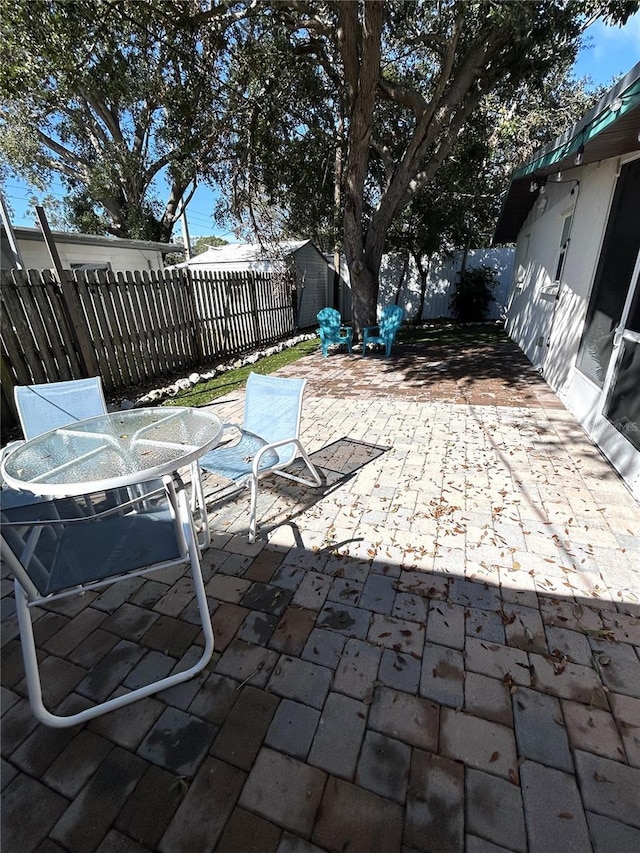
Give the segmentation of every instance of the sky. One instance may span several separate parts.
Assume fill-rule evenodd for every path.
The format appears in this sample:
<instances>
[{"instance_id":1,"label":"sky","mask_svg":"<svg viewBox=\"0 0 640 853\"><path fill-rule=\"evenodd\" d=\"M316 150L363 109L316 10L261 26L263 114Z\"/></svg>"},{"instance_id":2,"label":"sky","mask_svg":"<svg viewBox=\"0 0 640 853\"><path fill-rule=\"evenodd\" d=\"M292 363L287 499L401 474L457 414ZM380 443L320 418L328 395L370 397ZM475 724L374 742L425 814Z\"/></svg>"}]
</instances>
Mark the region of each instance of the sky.
<instances>
[{"instance_id":1,"label":"sky","mask_svg":"<svg viewBox=\"0 0 640 853\"><path fill-rule=\"evenodd\" d=\"M587 30L588 44L579 52L574 68L575 76L590 76L595 84L613 85L614 79L630 70L640 59L640 12L637 12L623 28L606 26L598 21ZM232 232L215 227L211 215L215 199L214 192L202 184L197 190L189 205L187 215L190 238L215 235L232 242L236 239ZM28 212L28 197L35 192L18 178L10 178L2 188L6 199L11 206L13 213L12 223L16 226L34 226L34 215ZM58 184L54 184L48 193L61 198L65 190ZM175 228L174 237L180 234L180 228Z\"/></svg>"}]
</instances>

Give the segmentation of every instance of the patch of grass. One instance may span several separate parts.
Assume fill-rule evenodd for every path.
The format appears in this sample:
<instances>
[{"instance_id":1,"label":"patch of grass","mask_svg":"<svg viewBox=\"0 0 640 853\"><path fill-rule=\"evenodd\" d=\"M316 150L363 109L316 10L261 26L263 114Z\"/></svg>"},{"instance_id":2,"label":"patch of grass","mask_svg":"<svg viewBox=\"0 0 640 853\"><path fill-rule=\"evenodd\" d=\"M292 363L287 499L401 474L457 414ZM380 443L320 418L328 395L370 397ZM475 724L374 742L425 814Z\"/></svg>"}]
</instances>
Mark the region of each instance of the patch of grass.
<instances>
[{"instance_id":1,"label":"patch of grass","mask_svg":"<svg viewBox=\"0 0 640 853\"><path fill-rule=\"evenodd\" d=\"M266 374L274 372L282 367L314 352L319 348L320 340L316 338L298 344L273 355L260 359L254 363L235 369L230 370L206 382L202 382L164 401L163 405L197 407L206 405L215 399L228 393L244 387L251 372Z\"/></svg>"}]
</instances>

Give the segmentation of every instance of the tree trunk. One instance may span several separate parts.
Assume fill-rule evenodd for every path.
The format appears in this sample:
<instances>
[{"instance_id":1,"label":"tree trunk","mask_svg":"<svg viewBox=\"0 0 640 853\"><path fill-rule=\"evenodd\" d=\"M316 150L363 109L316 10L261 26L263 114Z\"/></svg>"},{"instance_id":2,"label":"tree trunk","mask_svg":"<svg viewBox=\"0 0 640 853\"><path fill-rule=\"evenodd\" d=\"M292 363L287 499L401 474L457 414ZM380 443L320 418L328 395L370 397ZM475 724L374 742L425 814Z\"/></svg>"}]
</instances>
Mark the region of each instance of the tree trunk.
<instances>
[{"instance_id":1,"label":"tree trunk","mask_svg":"<svg viewBox=\"0 0 640 853\"><path fill-rule=\"evenodd\" d=\"M423 260L422 256L418 251L414 255L414 260L418 269L420 278L420 300L419 311L416 318L418 323L422 322L426 298L427 281L429 271L432 261L432 256L429 257L426 267L423 264Z\"/></svg>"},{"instance_id":2,"label":"tree trunk","mask_svg":"<svg viewBox=\"0 0 640 853\"><path fill-rule=\"evenodd\" d=\"M369 154L381 54L381 37L385 14L385 3L380 0L370 0L366 4L344 3L339 5L339 44L349 96L349 110L348 152L345 170L344 226L345 251L350 275L353 304L353 322L358 335L364 326L375 324L377 319L378 276L382 253L370 252L370 234L365 238L363 227L363 208L364 188L369 162ZM362 21L358 18L361 9Z\"/></svg>"}]
</instances>

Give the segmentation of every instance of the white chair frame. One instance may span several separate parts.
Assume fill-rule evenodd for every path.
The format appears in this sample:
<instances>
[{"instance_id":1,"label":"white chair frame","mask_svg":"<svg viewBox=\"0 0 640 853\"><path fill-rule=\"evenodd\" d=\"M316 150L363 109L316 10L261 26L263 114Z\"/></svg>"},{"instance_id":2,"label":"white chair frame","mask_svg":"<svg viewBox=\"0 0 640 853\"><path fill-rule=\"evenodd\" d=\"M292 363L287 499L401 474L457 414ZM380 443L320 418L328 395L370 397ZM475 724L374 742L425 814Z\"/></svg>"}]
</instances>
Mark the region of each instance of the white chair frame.
<instances>
[{"instance_id":1,"label":"white chair frame","mask_svg":"<svg viewBox=\"0 0 640 853\"><path fill-rule=\"evenodd\" d=\"M95 523L99 519L130 508L134 505L149 500L153 493L148 493L110 510L87 517L40 522L22 539L23 549L16 548L16 534L10 535L12 528L25 529L24 521L13 523L4 520L1 539L2 559L14 575L16 605L30 704L35 717L43 724L56 728L62 728L77 725L188 680L202 670L211 658L214 648L214 637L199 559L200 552L193 527L193 520L185 491L181 484L177 490L172 477L164 477L164 488L173 519L180 557L127 571L115 576L89 582L48 595L41 594L26 569L37 541L36 527L54 527L58 524ZM76 713L65 716L53 713L44 706L40 674L30 609L72 595L101 588L127 578L142 576L174 566L189 564L205 642L203 651L198 661L188 668Z\"/></svg>"},{"instance_id":2,"label":"white chair frame","mask_svg":"<svg viewBox=\"0 0 640 853\"><path fill-rule=\"evenodd\" d=\"M249 543L254 544L257 534L257 510L259 483L265 476L276 475L307 486L316 487L322 485L322 479L301 442L299 437L303 397L307 380L267 376L251 373L247 381L244 420L243 424L225 423L223 428L238 430L241 439L234 445L225 445L210 452L200 459L200 464L204 471L214 472L234 481L235 486L221 488L214 495L218 500L246 486L250 488L249 530L248 537ZM268 389L270 385L275 388L289 388L292 400L296 394L296 408L292 415L291 435L269 441L269 425L266 421L264 431L254 424L254 415L252 409L252 395L259 392L261 385ZM301 458L310 474L310 478L297 475L286 470L297 458ZM263 458L275 452L279 461L261 468ZM235 456L234 472L224 462ZM244 456L245 443L251 445L250 456ZM277 450L290 447L290 452L280 455ZM272 412L262 412L268 421Z\"/></svg>"}]
</instances>

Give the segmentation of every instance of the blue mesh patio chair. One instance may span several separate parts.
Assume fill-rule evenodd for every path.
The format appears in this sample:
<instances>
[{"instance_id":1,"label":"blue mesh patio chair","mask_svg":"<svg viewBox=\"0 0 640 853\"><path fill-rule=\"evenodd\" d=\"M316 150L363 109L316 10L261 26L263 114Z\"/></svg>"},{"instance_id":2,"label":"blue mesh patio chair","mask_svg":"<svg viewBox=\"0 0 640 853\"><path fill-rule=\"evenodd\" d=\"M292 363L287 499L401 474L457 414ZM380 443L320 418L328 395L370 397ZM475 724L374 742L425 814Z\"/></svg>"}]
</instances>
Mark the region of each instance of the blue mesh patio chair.
<instances>
[{"instance_id":1,"label":"blue mesh patio chair","mask_svg":"<svg viewBox=\"0 0 640 853\"><path fill-rule=\"evenodd\" d=\"M321 479L299 439L302 401L307 379L284 378L251 373L247 381L243 425L224 423L224 427L239 431L239 440L235 443L216 448L200 458L200 465L206 471L215 473L232 482L231 489L236 490L240 487L249 486L251 491L249 522L249 543L255 542L257 531L257 505L259 480L269 475L277 475L305 485L314 486L321 485ZM311 475L311 479L304 478L284 470L292 464L297 457L301 457ZM224 488L220 492L220 497L228 490Z\"/></svg>"},{"instance_id":2,"label":"blue mesh patio chair","mask_svg":"<svg viewBox=\"0 0 640 853\"><path fill-rule=\"evenodd\" d=\"M89 378L33 385L17 386L14 393L16 405L24 437L28 440L44 433L79 420L105 414L107 410L100 376Z\"/></svg>"},{"instance_id":3,"label":"blue mesh patio chair","mask_svg":"<svg viewBox=\"0 0 640 853\"><path fill-rule=\"evenodd\" d=\"M328 356L328 347L331 345L345 345L350 355L352 352L352 343L353 331L351 327L342 324L340 312L335 309L330 307L326 307L317 314L317 319L320 325L317 331L321 341L322 351L324 357Z\"/></svg>"},{"instance_id":4,"label":"blue mesh patio chair","mask_svg":"<svg viewBox=\"0 0 640 853\"><path fill-rule=\"evenodd\" d=\"M366 350L368 345L378 344L384 346L386 357L390 356L392 347L395 340L396 334L401 325L404 315L404 311L399 305L391 304L384 307L381 312L378 325L374 326L368 326L363 329L363 356L366 355Z\"/></svg>"},{"instance_id":5,"label":"blue mesh patio chair","mask_svg":"<svg viewBox=\"0 0 640 853\"><path fill-rule=\"evenodd\" d=\"M81 419L104 414L107 410L100 377L25 386L15 386L14 397L24 439L28 440L48 431ZM26 502L35 503L48 499L37 498L8 488L2 481L2 500L4 507L14 503L22 505ZM11 442L4 447L0 455L0 461L24 441L17 440Z\"/></svg>"},{"instance_id":6,"label":"blue mesh patio chair","mask_svg":"<svg viewBox=\"0 0 640 853\"><path fill-rule=\"evenodd\" d=\"M16 386L14 393L16 406L25 439L30 439L50 430L67 425L73 422L107 413L107 408L101 378L97 376L88 378L22 386ZM198 466L195 462L191 467L191 506L197 525L199 547L204 550L210 543L210 534L202 483ZM160 485L159 480L130 489L130 494L142 494L146 491L157 489Z\"/></svg>"},{"instance_id":7,"label":"blue mesh patio chair","mask_svg":"<svg viewBox=\"0 0 640 853\"><path fill-rule=\"evenodd\" d=\"M2 561L13 575L18 622L30 704L35 717L43 724L58 728L79 724L190 679L205 667L213 654L214 638L199 560L200 555L186 493L181 483L167 476L158 490L107 509L102 508L104 495L91 496L98 502L92 514L73 511L75 499L57 499L35 505L2 507L0 522ZM178 670L178 659L170 674L71 714L61 714L58 706L51 710L45 707L39 661L44 652L37 652L31 616L33 608L43 608L60 599L75 596L181 565L189 567L204 638L204 647L195 663ZM81 683L75 692L82 693Z\"/></svg>"},{"instance_id":8,"label":"blue mesh patio chair","mask_svg":"<svg viewBox=\"0 0 640 853\"><path fill-rule=\"evenodd\" d=\"M21 386L15 386L14 397L21 428L25 440L29 440L51 430L68 425L75 421L107 414L107 408L101 378L97 376L87 378ZM13 495L7 493L3 495L3 503L5 507L15 503L23 505L26 498L26 493L9 490L5 487L2 492L13 492ZM12 443L5 448L2 458L23 441L19 440ZM89 500L86 504L87 511L91 512L94 506ZM31 496L30 501L50 500L47 498L35 498ZM140 487L135 493L139 494L144 490Z\"/></svg>"}]
</instances>

